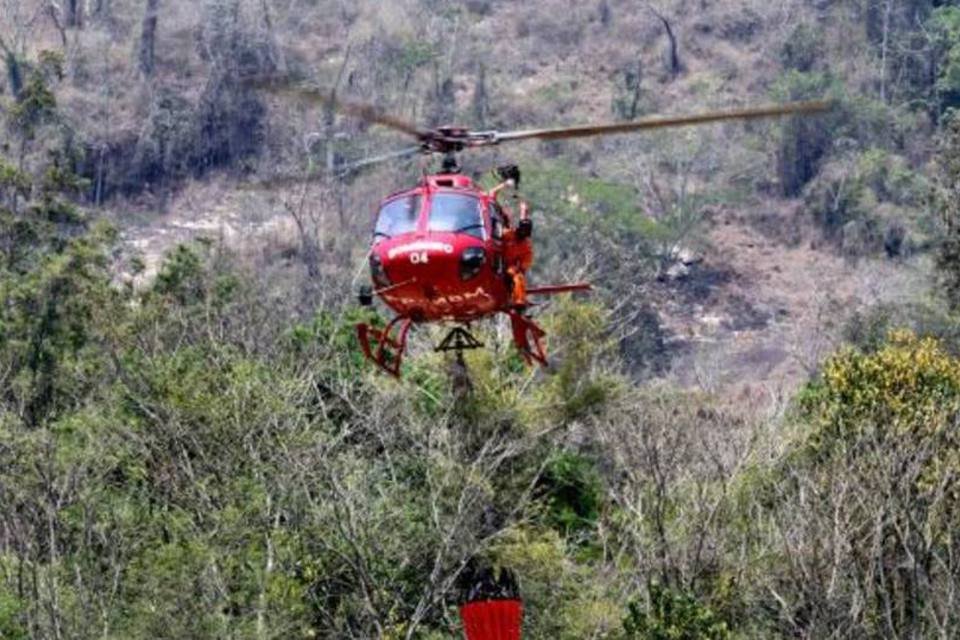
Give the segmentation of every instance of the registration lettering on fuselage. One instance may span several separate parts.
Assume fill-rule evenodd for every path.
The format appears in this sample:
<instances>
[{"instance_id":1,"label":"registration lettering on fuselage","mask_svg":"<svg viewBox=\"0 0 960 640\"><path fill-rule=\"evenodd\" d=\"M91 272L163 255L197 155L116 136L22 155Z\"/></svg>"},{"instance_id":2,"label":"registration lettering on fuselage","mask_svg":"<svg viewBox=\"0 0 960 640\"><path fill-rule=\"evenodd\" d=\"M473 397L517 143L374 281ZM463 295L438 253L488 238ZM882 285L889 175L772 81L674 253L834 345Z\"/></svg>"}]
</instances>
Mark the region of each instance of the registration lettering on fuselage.
<instances>
[{"instance_id":1,"label":"registration lettering on fuselage","mask_svg":"<svg viewBox=\"0 0 960 640\"><path fill-rule=\"evenodd\" d=\"M392 259L399 255L411 253L419 253L433 251L451 254L454 252L454 248L451 244L435 241L418 241L412 243L398 246L391 249L387 252L388 259Z\"/></svg>"}]
</instances>

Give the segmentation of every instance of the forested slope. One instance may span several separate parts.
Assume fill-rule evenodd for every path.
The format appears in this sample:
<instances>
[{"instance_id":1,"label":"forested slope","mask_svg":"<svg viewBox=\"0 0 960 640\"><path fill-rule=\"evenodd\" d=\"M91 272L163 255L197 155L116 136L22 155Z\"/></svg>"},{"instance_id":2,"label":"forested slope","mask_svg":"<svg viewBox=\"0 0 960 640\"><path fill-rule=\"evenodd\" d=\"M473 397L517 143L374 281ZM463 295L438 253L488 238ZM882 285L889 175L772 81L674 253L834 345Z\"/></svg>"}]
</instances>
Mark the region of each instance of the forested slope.
<instances>
[{"instance_id":1,"label":"forested slope","mask_svg":"<svg viewBox=\"0 0 960 640\"><path fill-rule=\"evenodd\" d=\"M507 566L519 574L525 606L524 638L953 637L957 632L960 369L960 224L960 6L925 0L827 0L816 2L397 0L387 2L110 0L0 1L0 118L0 638L458 638L457 606L462 578L477 566ZM358 354L352 324L378 315L352 304L376 199L415 180L419 167L401 164L303 186L282 179L403 145L394 136L317 107L257 91L249 78L293 77L422 122L514 128L820 97L836 101L828 116L591 141L519 146L469 157L468 170L479 174L503 159L520 160L537 224L537 280L591 276L599 285L595 298L560 299L537 311L550 336L551 369L527 370L493 323L481 329L489 348L469 355L469 387L430 346L436 337L423 328L399 383L377 374Z\"/></svg>"}]
</instances>

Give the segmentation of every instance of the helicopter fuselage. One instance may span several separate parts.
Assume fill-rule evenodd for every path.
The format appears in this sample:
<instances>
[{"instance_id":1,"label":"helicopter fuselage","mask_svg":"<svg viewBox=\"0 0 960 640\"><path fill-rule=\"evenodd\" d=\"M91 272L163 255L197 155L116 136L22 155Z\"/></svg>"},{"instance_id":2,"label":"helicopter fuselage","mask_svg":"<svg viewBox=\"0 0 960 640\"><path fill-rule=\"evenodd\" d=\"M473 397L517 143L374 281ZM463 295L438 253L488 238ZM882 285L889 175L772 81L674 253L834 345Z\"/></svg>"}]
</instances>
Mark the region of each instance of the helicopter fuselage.
<instances>
[{"instance_id":1,"label":"helicopter fuselage","mask_svg":"<svg viewBox=\"0 0 960 640\"><path fill-rule=\"evenodd\" d=\"M371 275L375 293L400 316L408 317L417 322L450 321L465 323L502 311L509 302L509 287L505 272L503 231L505 226L504 213L491 195L477 188L468 177L459 175L427 176L419 187L390 196L383 201L378 216L370 258Z\"/></svg>"},{"instance_id":2,"label":"helicopter fuselage","mask_svg":"<svg viewBox=\"0 0 960 640\"><path fill-rule=\"evenodd\" d=\"M369 259L374 291L397 315L383 328L360 322L356 327L359 343L366 357L384 371L398 377L409 330L414 323L449 322L458 323L436 349L440 351L455 351L460 359L464 350L483 346L463 325L503 312L509 317L514 344L525 362L546 365L545 333L525 312L526 294L547 295L591 289L588 282L527 288L524 275L532 262L531 221L526 216L526 205L520 203L517 227L511 227L511 213L496 201L502 188L519 183L519 170L509 165L513 172L489 193L480 189L467 177L454 173L426 176L418 187L389 196L381 203L374 229L374 240ZM360 296L366 305L373 299L367 291Z\"/></svg>"}]
</instances>

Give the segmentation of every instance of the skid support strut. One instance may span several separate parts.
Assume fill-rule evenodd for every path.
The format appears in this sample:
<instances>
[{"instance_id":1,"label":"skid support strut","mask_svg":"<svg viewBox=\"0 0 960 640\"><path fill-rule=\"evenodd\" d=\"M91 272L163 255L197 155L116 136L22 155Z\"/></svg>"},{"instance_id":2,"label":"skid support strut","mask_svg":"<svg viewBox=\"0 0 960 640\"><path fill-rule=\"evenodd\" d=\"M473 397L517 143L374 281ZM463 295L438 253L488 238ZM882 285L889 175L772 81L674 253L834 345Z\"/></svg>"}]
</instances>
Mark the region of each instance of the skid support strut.
<instances>
[{"instance_id":1,"label":"skid support strut","mask_svg":"<svg viewBox=\"0 0 960 640\"><path fill-rule=\"evenodd\" d=\"M412 321L409 317L397 316L382 330L376 329L364 323L356 324L357 335L364 354L367 358L385 372L395 377L399 377L400 368L406 347L407 337ZM372 348L371 341L376 342L376 348Z\"/></svg>"},{"instance_id":2,"label":"skid support strut","mask_svg":"<svg viewBox=\"0 0 960 640\"><path fill-rule=\"evenodd\" d=\"M542 340L547 333L529 318L516 311L511 310L508 314L510 318L514 343L529 366L535 362L543 366L547 366L547 359Z\"/></svg>"},{"instance_id":3,"label":"skid support strut","mask_svg":"<svg viewBox=\"0 0 960 640\"><path fill-rule=\"evenodd\" d=\"M435 349L437 352L455 351L459 352L472 349L482 348L484 345L478 340L467 330L461 327L454 327Z\"/></svg>"},{"instance_id":4,"label":"skid support strut","mask_svg":"<svg viewBox=\"0 0 960 640\"><path fill-rule=\"evenodd\" d=\"M485 346L465 328L457 326L453 328L434 350L438 352L455 352L455 360L451 369L451 378L455 394L458 399L463 397L471 392L473 388L464 358L463 351L481 348Z\"/></svg>"},{"instance_id":5,"label":"skid support strut","mask_svg":"<svg viewBox=\"0 0 960 640\"><path fill-rule=\"evenodd\" d=\"M436 352L455 352L455 360L450 370L453 389L456 397L460 399L471 393L473 388L464 358L463 351L481 348L485 346L466 329L458 326L452 329L436 348Z\"/></svg>"},{"instance_id":6,"label":"skid support strut","mask_svg":"<svg viewBox=\"0 0 960 640\"><path fill-rule=\"evenodd\" d=\"M478 349L484 347L483 343L476 339L468 330L461 327L454 327L434 350L438 352L445 352L454 351L456 355L456 362L458 366L465 370L465 364L463 353L466 350Z\"/></svg>"}]
</instances>

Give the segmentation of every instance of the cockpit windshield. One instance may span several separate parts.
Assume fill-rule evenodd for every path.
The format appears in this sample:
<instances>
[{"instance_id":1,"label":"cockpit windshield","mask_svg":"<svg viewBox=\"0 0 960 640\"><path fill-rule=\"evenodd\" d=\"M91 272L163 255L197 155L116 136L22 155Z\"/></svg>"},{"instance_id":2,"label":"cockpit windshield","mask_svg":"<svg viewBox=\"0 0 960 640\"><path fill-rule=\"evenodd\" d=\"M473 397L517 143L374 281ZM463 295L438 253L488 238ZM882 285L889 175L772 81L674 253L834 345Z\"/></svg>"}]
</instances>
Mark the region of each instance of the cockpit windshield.
<instances>
[{"instance_id":1,"label":"cockpit windshield","mask_svg":"<svg viewBox=\"0 0 960 640\"><path fill-rule=\"evenodd\" d=\"M438 193L433 195L428 226L429 231L463 233L467 234L482 240L484 236L484 225L479 200L474 197L450 193Z\"/></svg>"},{"instance_id":2,"label":"cockpit windshield","mask_svg":"<svg viewBox=\"0 0 960 640\"><path fill-rule=\"evenodd\" d=\"M385 204L380 210L374 232L375 239L389 238L416 230L420 209L421 195L410 195L397 198Z\"/></svg>"}]
</instances>

